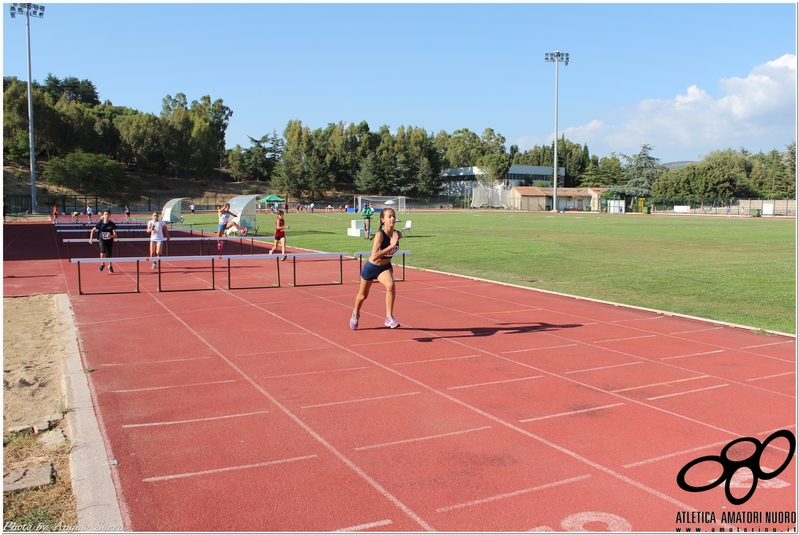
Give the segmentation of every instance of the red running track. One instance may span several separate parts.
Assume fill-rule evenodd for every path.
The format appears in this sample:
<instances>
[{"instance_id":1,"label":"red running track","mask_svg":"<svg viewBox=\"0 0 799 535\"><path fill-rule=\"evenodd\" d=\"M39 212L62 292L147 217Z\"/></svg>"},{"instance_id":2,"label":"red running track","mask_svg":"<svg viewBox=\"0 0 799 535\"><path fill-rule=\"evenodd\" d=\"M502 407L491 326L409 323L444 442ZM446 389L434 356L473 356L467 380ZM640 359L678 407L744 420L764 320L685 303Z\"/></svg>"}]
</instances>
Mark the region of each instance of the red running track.
<instances>
[{"instance_id":1,"label":"red running track","mask_svg":"<svg viewBox=\"0 0 799 535\"><path fill-rule=\"evenodd\" d=\"M766 513L796 510L796 463L787 438L773 439L760 455L762 470L771 472L787 461L787 468L772 479L759 481L753 496L743 505L731 504L722 485L703 492L688 492L676 484L681 468L698 457L716 455L731 441L749 436L761 443L778 430L796 431L796 339L436 273L409 270L406 282L397 283L396 317L403 325L394 331L383 327L384 292L376 285L363 309L359 331L350 331L348 321L357 289L357 260L345 261L344 285L320 285L338 277L338 262L298 262L298 274L320 286L234 290L218 289L158 293L152 271L141 274L141 292L77 296L76 266L59 259L12 260L15 248L47 241L45 226L4 225L4 286L6 295L58 291L57 279L71 296L84 359L104 430L109 461L113 460L126 529L138 531L566 531L593 530L672 531L678 528L794 530L796 519L767 524ZM118 264L116 274L86 270L84 286L129 292L132 264ZM163 267L173 287L194 287L208 279L209 266L168 265ZM688 472L688 483L698 487L721 476L721 465L707 461ZM251 282L270 280L274 265L254 261L238 268L237 274ZM743 497L752 486L752 471L741 469L730 478L732 498ZM752 456L756 443L748 441L729 450L734 462Z\"/></svg>"}]
</instances>

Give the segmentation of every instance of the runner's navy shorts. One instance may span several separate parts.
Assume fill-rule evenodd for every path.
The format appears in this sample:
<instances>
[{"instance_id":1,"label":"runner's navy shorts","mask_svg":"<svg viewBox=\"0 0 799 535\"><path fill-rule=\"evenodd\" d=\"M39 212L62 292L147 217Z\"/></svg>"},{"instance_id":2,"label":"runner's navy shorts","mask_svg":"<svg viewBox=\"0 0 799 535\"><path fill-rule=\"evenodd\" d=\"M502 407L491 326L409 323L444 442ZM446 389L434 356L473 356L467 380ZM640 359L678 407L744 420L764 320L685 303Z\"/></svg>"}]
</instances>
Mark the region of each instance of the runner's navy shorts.
<instances>
[{"instance_id":1,"label":"runner's navy shorts","mask_svg":"<svg viewBox=\"0 0 799 535\"><path fill-rule=\"evenodd\" d=\"M371 281L376 280L381 273L387 270L391 271L393 277L393 268L390 262L384 265L380 266L374 264L367 260L362 267L361 276L364 280Z\"/></svg>"}]
</instances>

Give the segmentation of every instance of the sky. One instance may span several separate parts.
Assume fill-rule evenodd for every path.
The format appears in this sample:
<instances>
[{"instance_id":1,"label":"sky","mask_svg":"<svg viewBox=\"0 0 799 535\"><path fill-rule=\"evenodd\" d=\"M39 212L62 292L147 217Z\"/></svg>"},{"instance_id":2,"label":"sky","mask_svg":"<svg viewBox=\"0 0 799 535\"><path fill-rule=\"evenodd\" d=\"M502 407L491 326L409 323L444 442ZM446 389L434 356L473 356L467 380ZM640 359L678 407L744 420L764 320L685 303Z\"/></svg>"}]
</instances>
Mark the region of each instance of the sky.
<instances>
[{"instance_id":1,"label":"sky","mask_svg":"<svg viewBox=\"0 0 799 535\"><path fill-rule=\"evenodd\" d=\"M522 150L551 143L555 132L556 64L544 60L546 52L569 52L569 65L557 65L558 133L587 147L592 155L637 154L645 143L662 163L699 160L713 150L783 151L797 136L797 8L795 3L435 3L169 3L46 3L45 17L30 19L32 78L42 83L48 75L92 80L101 100L159 115L164 96L184 93L190 102L208 95L233 110L226 136L227 148L251 146L250 140L275 132L281 136L289 120L299 120L312 130L334 123L367 123L373 132L386 124L393 133L400 125L424 129L430 134L467 129L480 135L489 127ZM3 75L27 80L26 26L24 17L11 18L3 4Z\"/></svg>"}]
</instances>

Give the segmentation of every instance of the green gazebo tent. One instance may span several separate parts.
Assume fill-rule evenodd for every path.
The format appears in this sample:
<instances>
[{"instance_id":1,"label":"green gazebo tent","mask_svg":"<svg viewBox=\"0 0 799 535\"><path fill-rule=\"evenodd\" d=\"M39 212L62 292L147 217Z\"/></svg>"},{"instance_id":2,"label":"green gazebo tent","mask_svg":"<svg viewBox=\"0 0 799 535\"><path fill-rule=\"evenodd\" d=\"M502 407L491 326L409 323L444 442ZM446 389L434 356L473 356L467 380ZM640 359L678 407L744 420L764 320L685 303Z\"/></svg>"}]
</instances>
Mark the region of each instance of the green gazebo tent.
<instances>
[{"instance_id":1,"label":"green gazebo tent","mask_svg":"<svg viewBox=\"0 0 799 535\"><path fill-rule=\"evenodd\" d=\"M283 202L286 200L274 194L270 194L269 196L259 199L258 202Z\"/></svg>"}]
</instances>

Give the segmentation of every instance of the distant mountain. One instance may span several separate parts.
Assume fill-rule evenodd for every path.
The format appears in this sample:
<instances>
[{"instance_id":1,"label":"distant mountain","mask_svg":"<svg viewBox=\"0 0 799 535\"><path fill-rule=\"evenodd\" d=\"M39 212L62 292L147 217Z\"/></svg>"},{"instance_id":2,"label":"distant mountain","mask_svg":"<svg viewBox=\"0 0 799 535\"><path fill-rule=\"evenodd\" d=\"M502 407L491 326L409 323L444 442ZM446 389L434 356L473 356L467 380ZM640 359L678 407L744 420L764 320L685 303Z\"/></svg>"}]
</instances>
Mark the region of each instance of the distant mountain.
<instances>
[{"instance_id":1,"label":"distant mountain","mask_svg":"<svg viewBox=\"0 0 799 535\"><path fill-rule=\"evenodd\" d=\"M693 163L697 163L698 162L690 161L679 161L677 162L673 162L661 164L662 166L672 170L678 169L686 166Z\"/></svg>"}]
</instances>

